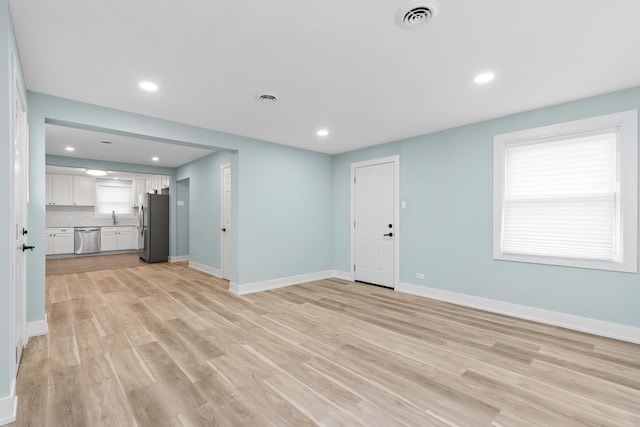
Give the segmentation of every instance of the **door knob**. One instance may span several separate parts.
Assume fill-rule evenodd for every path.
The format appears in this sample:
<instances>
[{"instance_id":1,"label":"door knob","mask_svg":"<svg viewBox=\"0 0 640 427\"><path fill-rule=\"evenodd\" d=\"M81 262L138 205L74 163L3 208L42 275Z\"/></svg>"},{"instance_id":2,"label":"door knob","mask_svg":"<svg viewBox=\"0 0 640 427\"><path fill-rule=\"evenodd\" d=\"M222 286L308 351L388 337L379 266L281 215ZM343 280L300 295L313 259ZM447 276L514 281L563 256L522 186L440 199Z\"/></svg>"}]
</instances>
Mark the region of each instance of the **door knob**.
<instances>
[{"instance_id":1,"label":"door knob","mask_svg":"<svg viewBox=\"0 0 640 427\"><path fill-rule=\"evenodd\" d=\"M388 237L392 237L393 235L393 233L391 232L386 234L385 234L382 236Z\"/></svg>"},{"instance_id":2,"label":"door knob","mask_svg":"<svg viewBox=\"0 0 640 427\"><path fill-rule=\"evenodd\" d=\"M29 250L34 251L32 250L36 247L34 246L30 246L23 244L22 246L22 250L23 252L27 250Z\"/></svg>"},{"instance_id":3,"label":"door knob","mask_svg":"<svg viewBox=\"0 0 640 427\"><path fill-rule=\"evenodd\" d=\"M222 228L221 230L222 232L226 232L226 228Z\"/></svg>"},{"instance_id":4,"label":"door knob","mask_svg":"<svg viewBox=\"0 0 640 427\"><path fill-rule=\"evenodd\" d=\"M22 228L22 235L24 235L28 234L28 232L26 228Z\"/></svg>"}]
</instances>

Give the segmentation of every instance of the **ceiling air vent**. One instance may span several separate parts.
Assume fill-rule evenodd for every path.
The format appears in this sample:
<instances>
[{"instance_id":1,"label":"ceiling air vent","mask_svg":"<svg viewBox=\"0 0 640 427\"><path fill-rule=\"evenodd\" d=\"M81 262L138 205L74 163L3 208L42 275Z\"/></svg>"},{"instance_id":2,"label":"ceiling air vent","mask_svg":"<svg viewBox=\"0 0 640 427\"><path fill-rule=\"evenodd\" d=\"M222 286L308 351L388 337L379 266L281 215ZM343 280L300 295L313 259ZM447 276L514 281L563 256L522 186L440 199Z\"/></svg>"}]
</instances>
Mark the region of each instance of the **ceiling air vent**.
<instances>
[{"instance_id":1,"label":"ceiling air vent","mask_svg":"<svg viewBox=\"0 0 640 427\"><path fill-rule=\"evenodd\" d=\"M398 23L405 28L415 28L419 27L435 18L439 8L438 3L434 0L417 0L409 3L398 10L397 17Z\"/></svg>"},{"instance_id":2,"label":"ceiling air vent","mask_svg":"<svg viewBox=\"0 0 640 427\"><path fill-rule=\"evenodd\" d=\"M271 92L261 92L263 93L258 93L257 96L258 101L265 103L275 103L277 100L277 96L275 93Z\"/></svg>"}]
</instances>

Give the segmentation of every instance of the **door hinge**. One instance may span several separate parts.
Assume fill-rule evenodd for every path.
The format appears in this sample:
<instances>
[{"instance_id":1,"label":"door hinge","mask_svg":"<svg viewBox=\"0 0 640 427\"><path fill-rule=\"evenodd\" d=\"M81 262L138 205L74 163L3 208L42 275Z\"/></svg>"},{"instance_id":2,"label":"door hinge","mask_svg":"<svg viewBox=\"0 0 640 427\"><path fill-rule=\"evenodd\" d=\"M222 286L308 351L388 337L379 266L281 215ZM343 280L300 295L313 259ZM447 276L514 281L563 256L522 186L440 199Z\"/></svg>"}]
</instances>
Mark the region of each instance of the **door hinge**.
<instances>
[{"instance_id":1,"label":"door hinge","mask_svg":"<svg viewBox=\"0 0 640 427\"><path fill-rule=\"evenodd\" d=\"M354 180L353 181L355 185L356 182L356 178L354 175Z\"/></svg>"},{"instance_id":2,"label":"door hinge","mask_svg":"<svg viewBox=\"0 0 640 427\"><path fill-rule=\"evenodd\" d=\"M355 219L353 225L355 229L356 226L356 222Z\"/></svg>"},{"instance_id":3,"label":"door hinge","mask_svg":"<svg viewBox=\"0 0 640 427\"><path fill-rule=\"evenodd\" d=\"M356 271L356 267L355 263L353 267L354 271Z\"/></svg>"}]
</instances>

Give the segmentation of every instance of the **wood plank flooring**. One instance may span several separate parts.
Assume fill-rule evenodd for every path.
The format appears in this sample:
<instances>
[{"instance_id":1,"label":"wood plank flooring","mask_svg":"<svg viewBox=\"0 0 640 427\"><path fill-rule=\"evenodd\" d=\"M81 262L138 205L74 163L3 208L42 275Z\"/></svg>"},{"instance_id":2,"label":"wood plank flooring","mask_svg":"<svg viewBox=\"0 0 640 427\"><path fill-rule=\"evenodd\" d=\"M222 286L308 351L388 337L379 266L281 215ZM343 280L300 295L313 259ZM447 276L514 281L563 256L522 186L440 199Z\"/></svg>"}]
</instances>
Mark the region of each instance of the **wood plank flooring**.
<instances>
[{"instance_id":1,"label":"wood plank flooring","mask_svg":"<svg viewBox=\"0 0 640 427\"><path fill-rule=\"evenodd\" d=\"M145 264L139 257L138 253L117 253L119 254L101 255L96 255L76 256L65 258L51 258L46 260L46 275L78 273L84 272L137 266Z\"/></svg>"},{"instance_id":2,"label":"wood plank flooring","mask_svg":"<svg viewBox=\"0 0 640 427\"><path fill-rule=\"evenodd\" d=\"M241 297L228 293L228 283L188 268L185 264L153 264L121 269L47 276L47 309L50 334L29 340L18 377L18 426L496 426L640 426L640 346L452 305L375 287L336 280L327 280Z\"/></svg>"}]
</instances>

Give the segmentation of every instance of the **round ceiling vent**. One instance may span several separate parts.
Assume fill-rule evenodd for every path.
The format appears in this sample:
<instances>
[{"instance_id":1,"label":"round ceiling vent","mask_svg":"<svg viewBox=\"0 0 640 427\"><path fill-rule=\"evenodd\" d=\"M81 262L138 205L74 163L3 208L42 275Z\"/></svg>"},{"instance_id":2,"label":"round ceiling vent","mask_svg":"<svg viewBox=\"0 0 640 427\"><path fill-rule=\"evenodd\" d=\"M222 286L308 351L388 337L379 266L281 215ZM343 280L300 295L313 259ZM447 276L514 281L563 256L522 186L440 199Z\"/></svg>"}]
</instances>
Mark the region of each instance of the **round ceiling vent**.
<instances>
[{"instance_id":1,"label":"round ceiling vent","mask_svg":"<svg viewBox=\"0 0 640 427\"><path fill-rule=\"evenodd\" d=\"M409 3L398 10L397 17L398 23L405 28L415 28L419 27L435 18L437 14L439 6L435 0L417 0Z\"/></svg>"},{"instance_id":2,"label":"round ceiling vent","mask_svg":"<svg viewBox=\"0 0 640 427\"><path fill-rule=\"evenodd\" d=\"M272 92L261 92L263 93L258 93L257 96L258 101L265 103L272 103L276 102L278 98L276 94Z\"/></svg>"}]
</instances>

